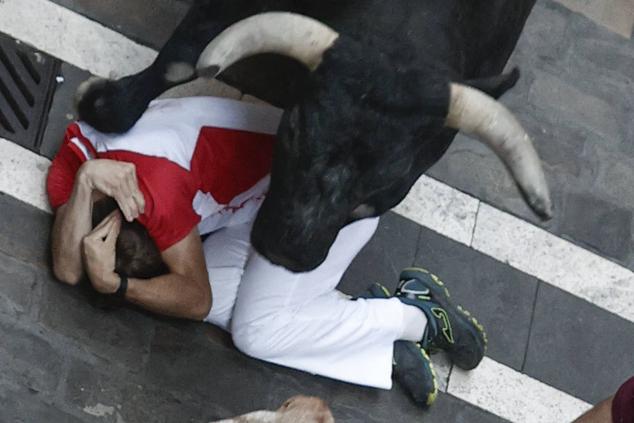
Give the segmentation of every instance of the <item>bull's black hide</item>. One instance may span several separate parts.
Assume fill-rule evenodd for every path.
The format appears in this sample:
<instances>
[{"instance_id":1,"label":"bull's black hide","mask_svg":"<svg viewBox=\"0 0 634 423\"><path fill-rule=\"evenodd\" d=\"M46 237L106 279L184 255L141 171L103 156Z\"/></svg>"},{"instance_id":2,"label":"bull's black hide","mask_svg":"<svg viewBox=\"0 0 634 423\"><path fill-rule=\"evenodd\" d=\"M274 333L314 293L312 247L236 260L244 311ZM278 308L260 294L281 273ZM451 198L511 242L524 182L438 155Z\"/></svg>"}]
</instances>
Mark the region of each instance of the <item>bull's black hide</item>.
<instances>
[{"instance_id":1,"label":"bull's black hide","mask_svg":"<svg viewBox=\"0 0 634 423\"><path fill-rule=\"evenodd\" d=\"M517 82L517 72L500 76L535 0L320 0L198 0L151 67L136 75L119 80L93 84L78 104L81 118L104 132L122 132L132 126L153 98L176 83L164 78L171 63L182 62L194 65L206 44L232 23L259 12L276 10L291 11L317 18L340 32L341 36L332 49L327 52L320 67L312 73L293 60L271 55L263 55L244 60L226 71L221 78L245 92L253 94L286 109L278 135L270 191L255 222L252 239L257 250L274 262L296 271L310 270L322 262L339 229L355 219L382 214L402 200L418 177L440 158L450 144L456 132L444 127L449 98L449 82L466 82L497 97ZM185 74L179 84L193 77Z\"/></svg>"}]
</instances>

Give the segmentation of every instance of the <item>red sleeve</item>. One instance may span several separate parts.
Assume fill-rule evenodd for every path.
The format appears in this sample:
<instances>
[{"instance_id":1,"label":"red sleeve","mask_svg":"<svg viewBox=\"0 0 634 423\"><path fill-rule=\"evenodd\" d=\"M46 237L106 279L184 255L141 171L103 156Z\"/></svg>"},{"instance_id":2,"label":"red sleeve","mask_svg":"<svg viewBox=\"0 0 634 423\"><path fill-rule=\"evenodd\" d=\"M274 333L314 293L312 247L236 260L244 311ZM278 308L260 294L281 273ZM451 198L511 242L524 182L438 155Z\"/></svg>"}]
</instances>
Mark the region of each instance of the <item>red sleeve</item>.
<instances>
[{"instance_id":1,"label":"red sleeve","mask_svg":"<svg viewBox=\"0 0 634 423\"><path fill-rule=\"evenodd\" d=\"M122 151L103 153L101 157L134 163L136 167L140 188L143 193L146 202L144 214L139 217L139 222L145 226L160 251L164 251L186 237L200 222L201 218L193 209L193 199L198 190L196 182L192 177L191 173L172 162L163 158L145 156L137 153Z\"/></svg>"},{"instance_id":2,"label":"red sleeve","mask_svg":"<svg viewBox=\"0 0 634 423\"><path fill-rule=\"evenodd\" d=\"M197 226L200 221L200 216L193 211L190 204L182 202L181 209L178 216L174 217L173 211L162 207L158 208L153 215L147 217L147 221L141 218L140 222L145 225L150 235L155 242L160 251L163 252L183 239ZM172 201L178 201L178 199L173 198Z\"/></svg>"},{"instance_id":3,"label":"red sleeve","mask_svg":"<svg viewBox=\"0 0 634 423\"><path fill-rule=\"evenodd\" d=\"M84 151L88 151L93 146L86 147L87 140L81 137L78 125L74 123L67 128L64 140L60 149L52 161L47 177L47 192L50 205L53 211L68 201L72 193L74 185L76 173L84 162L90 158ZM84 145L83 150L78 145Z\"/></svg>"}]
</instances>

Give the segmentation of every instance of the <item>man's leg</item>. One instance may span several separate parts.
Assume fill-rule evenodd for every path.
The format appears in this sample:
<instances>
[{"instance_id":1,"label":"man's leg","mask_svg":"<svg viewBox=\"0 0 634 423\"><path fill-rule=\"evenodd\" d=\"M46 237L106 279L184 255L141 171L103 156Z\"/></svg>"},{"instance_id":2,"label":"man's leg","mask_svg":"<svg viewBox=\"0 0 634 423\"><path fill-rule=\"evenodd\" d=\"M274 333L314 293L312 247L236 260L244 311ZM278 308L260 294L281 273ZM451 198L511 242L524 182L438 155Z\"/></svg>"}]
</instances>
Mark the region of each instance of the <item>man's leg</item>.
<instances>
[{"instance_id":1,"label":"man's leg","mask_svg":"<svg viewBox=\"0 0 634 423\"><path fill-rule=\"evenodd\" d=\"M221 229L208 236L203 245L205 257L212 293L212 307L209 314L204 321L220 327L228 331L230 327L231 318L239 287L247 260L251 251L250 236L252 222L222 229Z\"/></svg>"},{"instance_id":2,"label":"man's leg","mask_svg":"<svg viewBox=\"0 0 634 423\"><path fill-rule=\"evenodd\" d=\"M324 263L311 272L297 274L272 264L255 252L248 261L239 290L232 323L232 334L236 346L248 355L278 364L353 383L388 389L391 387L393 343L404 335L406 306L397 299L366 299L350 300L341 296L335 289L347 267L376 230L378 219L366 219L349 225L341 230Z\"/></svg>"}]
</instances>

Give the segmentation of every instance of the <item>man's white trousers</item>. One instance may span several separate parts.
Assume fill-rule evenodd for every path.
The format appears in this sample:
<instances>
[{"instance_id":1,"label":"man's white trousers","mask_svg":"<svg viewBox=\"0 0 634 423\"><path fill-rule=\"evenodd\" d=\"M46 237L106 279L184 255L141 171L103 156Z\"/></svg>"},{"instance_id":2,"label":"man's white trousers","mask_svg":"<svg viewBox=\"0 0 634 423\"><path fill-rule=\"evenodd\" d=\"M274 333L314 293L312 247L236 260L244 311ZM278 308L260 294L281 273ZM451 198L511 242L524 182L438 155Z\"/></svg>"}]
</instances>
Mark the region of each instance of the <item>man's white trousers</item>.
<instances>
[{"instance_id":1,"label":"man's white trousers","mask_svg":"<svg viewBox=\"0 0 634 423\"><path fill-rule=\"evenodd\" d=\"M246 354L269 362L352 383L387 389L391 388L393 345L403 334L403 304L397 299L352 300L335 289L353 259L374 233L378 224L378 218L356 221L341 230L324 263L314 270L306 273L294 273L272 264L251 249L249 241L250 224L226 228L214 233L205 240L204 248L213 296L212 310L205 321L215 324L231 332L235 345Z\"/></svg>"}]
</instances>

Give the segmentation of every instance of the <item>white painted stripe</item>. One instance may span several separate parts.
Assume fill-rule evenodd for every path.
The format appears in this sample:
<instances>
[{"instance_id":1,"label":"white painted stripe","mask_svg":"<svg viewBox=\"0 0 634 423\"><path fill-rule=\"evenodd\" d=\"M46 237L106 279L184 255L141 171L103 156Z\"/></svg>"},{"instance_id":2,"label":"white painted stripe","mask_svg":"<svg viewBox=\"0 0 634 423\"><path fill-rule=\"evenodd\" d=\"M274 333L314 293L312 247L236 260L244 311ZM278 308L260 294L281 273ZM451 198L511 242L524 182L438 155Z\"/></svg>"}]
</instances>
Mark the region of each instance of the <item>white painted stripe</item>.
<instances>
[{"instance_id":1,"label":"white painted stripe","mask_svg":"<svg viewBox=\"0 0 634 423\"><path fill-rule=\"evenodd\" d=\"M634 323L634 273L628 269L618 265L561 238L483 203L480 208L474 233L473 248L525 272L620 316Z\"/></svg>"},{"instance_id":2,"label":"white painted stripe","mask_svg":"<svg viewBox=\"0 0 634 423\"><path fill-rule=\"evenodd\" d=\"M454 368L448 387L447 392L456 397L486 410L513 422L549 423L556 422L570 422L590 408L589 404L490 359L485 358L475 370L467 372Z\"/></svg>"},{"instance_id":3,"label":"white painted stripe","mask_svg":"<svg viewBox=\"0 0 634 423\"><path fill-rule=\"evenodd\" d=\"M5 139L0 138L0 192L7 194L46 212L50 212L45 186L46 177L50 164L49 160L36 154Z\"/></svg>"},{"instance_id":4,"label":"white painted stripe","mask_svg":"<svg viewBox=\"0 0 634 423\"><path fill-rule=\"evenodd\" d=\"M104 77L119 77L137 72L151 63L157 55L154 50L138 44L100 24L46 0L3 0L0 4L0 28L6 33L41 50L94 74Z\"/></svg>"},{"instance_id":5,"label":"white painted stripe","mask_svg":"<svg viewBox=\"0 0 634 423\"><path fill-rule=\"evenodd\" d=\"M580 298L584 299L629 321L634 322L634 272L600 256L507 213L481 202L477 199L423 175L415 185L405 201L394 209L397 213L447 237L467 245L485 254Z\"/></svg>"},{"instance_id":6,"label":"white painted stripe","mask_svg":"<svg viewBox=\"0 0 634 423\"><path fill-rule=\"evenodd\" d=\"M1 0L0 5L0 30L25 41L46 52L81 68L102 76L117 76L133 72L146 66L154 56L154 52L131 41L98 24L44 0ZM589 405L486 357L480 367L467 374L454 369L447 391L455 396L513 421L566 421L583 412ZM480 201L431 178L424 177L419 180L406 200L396 209L399 213L456 241L471 246L474 229L481 226L481 233L476 236L478 245L484 253L487 236L485 223L503 232L512 234L512 223L524 228L532 225L499 211L507 219L504 228L497 221L484 222L490 218L486 210L479 215ZM0 190L49 212L44 189L44 183L49 161L4 140L0 140ZM446 378L449 366L435 358L442 379ZM567 256L556 256L564 273L568 263ZM526 261L534 260L535 249L525 249ZM555 276L549 272L543 276L545 281L557 286L558 280L545 278ZM501 252L491 251L493 257L505 261ZM592 254L597 262L609 262ZM575 287L567 286L568 291L574 293ZM517 254L523 253L519 245ZM535 270L527 267L526 273ZM88 36L92 41L86 42ZM550 411L556 414L545 414Z\"/></svg>"},{"instance_id":7,"label":"white painted stripe","mask_svg":"<svg viewBox=\"0 0 634 423\"><path fill-rule=\"evenodd\" d=\"M114 79L140 71L152 63L158 53L154 50L139 44L100 24L47 0L1 0L0 5L0 31L79 68L101 77ZM171 98L189 96L215 96L238 99L242 96L238 90L218 80L197 79L188 84L175 87L163 94L161 98Z\"/></svg>"},{"instance_id":8,"label":"white painted stripe","mask_svg":"<svg viewBox=\"0 0 634 423\"><path fill-rule=\"evenodd\" d=\"M449 238L470 246L478 208L479 200L463 193L445 184L423 175L414 186L405 200L393 210L398 213Z\"/></svg>"}]
</instances>

